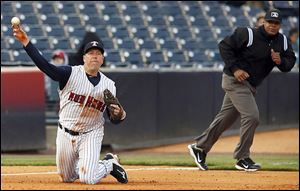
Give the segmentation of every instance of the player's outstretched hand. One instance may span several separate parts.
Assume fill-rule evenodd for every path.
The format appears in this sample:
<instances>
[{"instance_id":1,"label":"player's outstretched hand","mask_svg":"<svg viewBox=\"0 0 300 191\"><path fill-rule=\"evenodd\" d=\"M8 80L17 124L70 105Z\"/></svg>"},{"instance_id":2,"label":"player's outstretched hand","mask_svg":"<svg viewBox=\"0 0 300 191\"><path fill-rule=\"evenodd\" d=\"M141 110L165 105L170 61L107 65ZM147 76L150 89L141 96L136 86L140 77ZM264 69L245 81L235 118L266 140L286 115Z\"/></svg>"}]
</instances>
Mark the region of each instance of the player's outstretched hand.
<instances>
[{"instance_id":1,"label":"player's outstretched hand","mask_svg":"<svg viewBox=\"0 0 300 191\"><path fill-rule=\"evenodd\" d=\"M29 44L29 39L27 35L22 28L20 24L18 25L12 25L13 35L15 38L23 44L23 46L27 46L28 42Z\"/></svg>"}]
</instances>

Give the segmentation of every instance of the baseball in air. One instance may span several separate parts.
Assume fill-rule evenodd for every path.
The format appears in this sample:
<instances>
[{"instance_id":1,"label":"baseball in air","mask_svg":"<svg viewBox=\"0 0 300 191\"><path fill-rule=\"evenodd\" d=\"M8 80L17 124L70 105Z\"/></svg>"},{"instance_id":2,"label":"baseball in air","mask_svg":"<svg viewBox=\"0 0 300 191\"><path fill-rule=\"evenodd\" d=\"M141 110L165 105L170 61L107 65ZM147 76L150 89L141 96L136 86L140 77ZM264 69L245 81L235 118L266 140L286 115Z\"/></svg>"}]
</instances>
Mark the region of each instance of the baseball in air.
<instances>
[{"instance_id":1,"label":"baseball in air","mask_svg":"<svg viewBox=\"0 0 300 191\"><path fill-rule=\"evenodd\" d=\"M19 25L20 23L20 19L17 17L13 17L11 20L11 24L14 25Z\"/></svg>"}]
</instances>

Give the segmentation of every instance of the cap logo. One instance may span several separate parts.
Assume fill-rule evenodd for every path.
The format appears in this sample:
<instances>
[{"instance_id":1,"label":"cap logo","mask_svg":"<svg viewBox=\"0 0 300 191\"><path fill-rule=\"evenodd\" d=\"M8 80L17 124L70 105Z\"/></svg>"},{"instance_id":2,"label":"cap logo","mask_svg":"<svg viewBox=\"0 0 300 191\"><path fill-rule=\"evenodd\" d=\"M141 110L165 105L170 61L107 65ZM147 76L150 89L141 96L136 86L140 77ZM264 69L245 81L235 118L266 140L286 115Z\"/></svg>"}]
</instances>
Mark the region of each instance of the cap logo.
<instances>
[{"instance_id":1,"label":"cap logo","mask_svg":"<svg viewBox=\"0 0 300 191\"><path fill-rule=\"evenodd\" d=\"M276 12L271 12L271 17L273 17L278 18L279 16L280 15Z\"/></svg>"},{"instance_id":2,"label":"cap logo","mask_svg":"<svg viewBox=\"0 0 300 191\"><path fill-rule=\"evenodd\" d=\"M92 42L92 46L98 46L98 42L96 41L92 41L91 44Z\"/></svg>"}]
</instances>

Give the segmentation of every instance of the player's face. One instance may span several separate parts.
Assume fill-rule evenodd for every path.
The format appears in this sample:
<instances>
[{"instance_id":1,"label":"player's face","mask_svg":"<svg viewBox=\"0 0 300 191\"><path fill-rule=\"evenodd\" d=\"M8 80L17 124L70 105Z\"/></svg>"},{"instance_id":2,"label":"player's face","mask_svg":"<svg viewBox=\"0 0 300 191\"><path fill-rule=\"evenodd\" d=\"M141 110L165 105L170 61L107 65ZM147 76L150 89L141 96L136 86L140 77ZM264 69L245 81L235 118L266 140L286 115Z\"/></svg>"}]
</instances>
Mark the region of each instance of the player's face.
<instances>
[{"instance_id":1,"label":"player's face","mask_svg":"<svg viewBox=\"0 0 300 191\"><path fill-rule=\"evenodd\" d=\"M272 36L277 34L279 32L281 25L280 23L275 21L272 21L268 20L270 21L265 21L264 24L265 31L270 35Z\"/></svg>"},{"instance_id":2,"label":"player's face","mask_svg":"<svg viewBox=\"0 0 300 191\"><path fill-rule=\"evenodd\" d=\"M100 67L103 63L103 56L100 50L98 49L91 49L83 56L84 64L85 69L89 71L98 71Z\"/></svg>"}]
</instances>

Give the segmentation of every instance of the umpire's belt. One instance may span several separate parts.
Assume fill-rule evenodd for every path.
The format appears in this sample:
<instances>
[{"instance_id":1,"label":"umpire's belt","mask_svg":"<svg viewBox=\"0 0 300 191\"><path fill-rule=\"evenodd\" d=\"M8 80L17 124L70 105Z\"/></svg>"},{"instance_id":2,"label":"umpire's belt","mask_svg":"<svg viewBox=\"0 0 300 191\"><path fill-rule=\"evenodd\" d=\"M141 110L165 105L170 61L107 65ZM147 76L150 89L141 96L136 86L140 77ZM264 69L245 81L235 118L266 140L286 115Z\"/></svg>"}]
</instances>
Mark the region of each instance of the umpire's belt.
<instances>
[{"instance_id":1,"label":"umpire's belt","mask_svg":"<svg viewBox=\"0 0 300 191\"><path fill-rule=\"evenodd\" d=\"M73 131L63 127L62 126L60 123L58 123L59 127L63 130L71 135L76 136L80 135L81 134L85 134L91 131L84 132L82 133Z\"/></svg>"}]
</instances>

